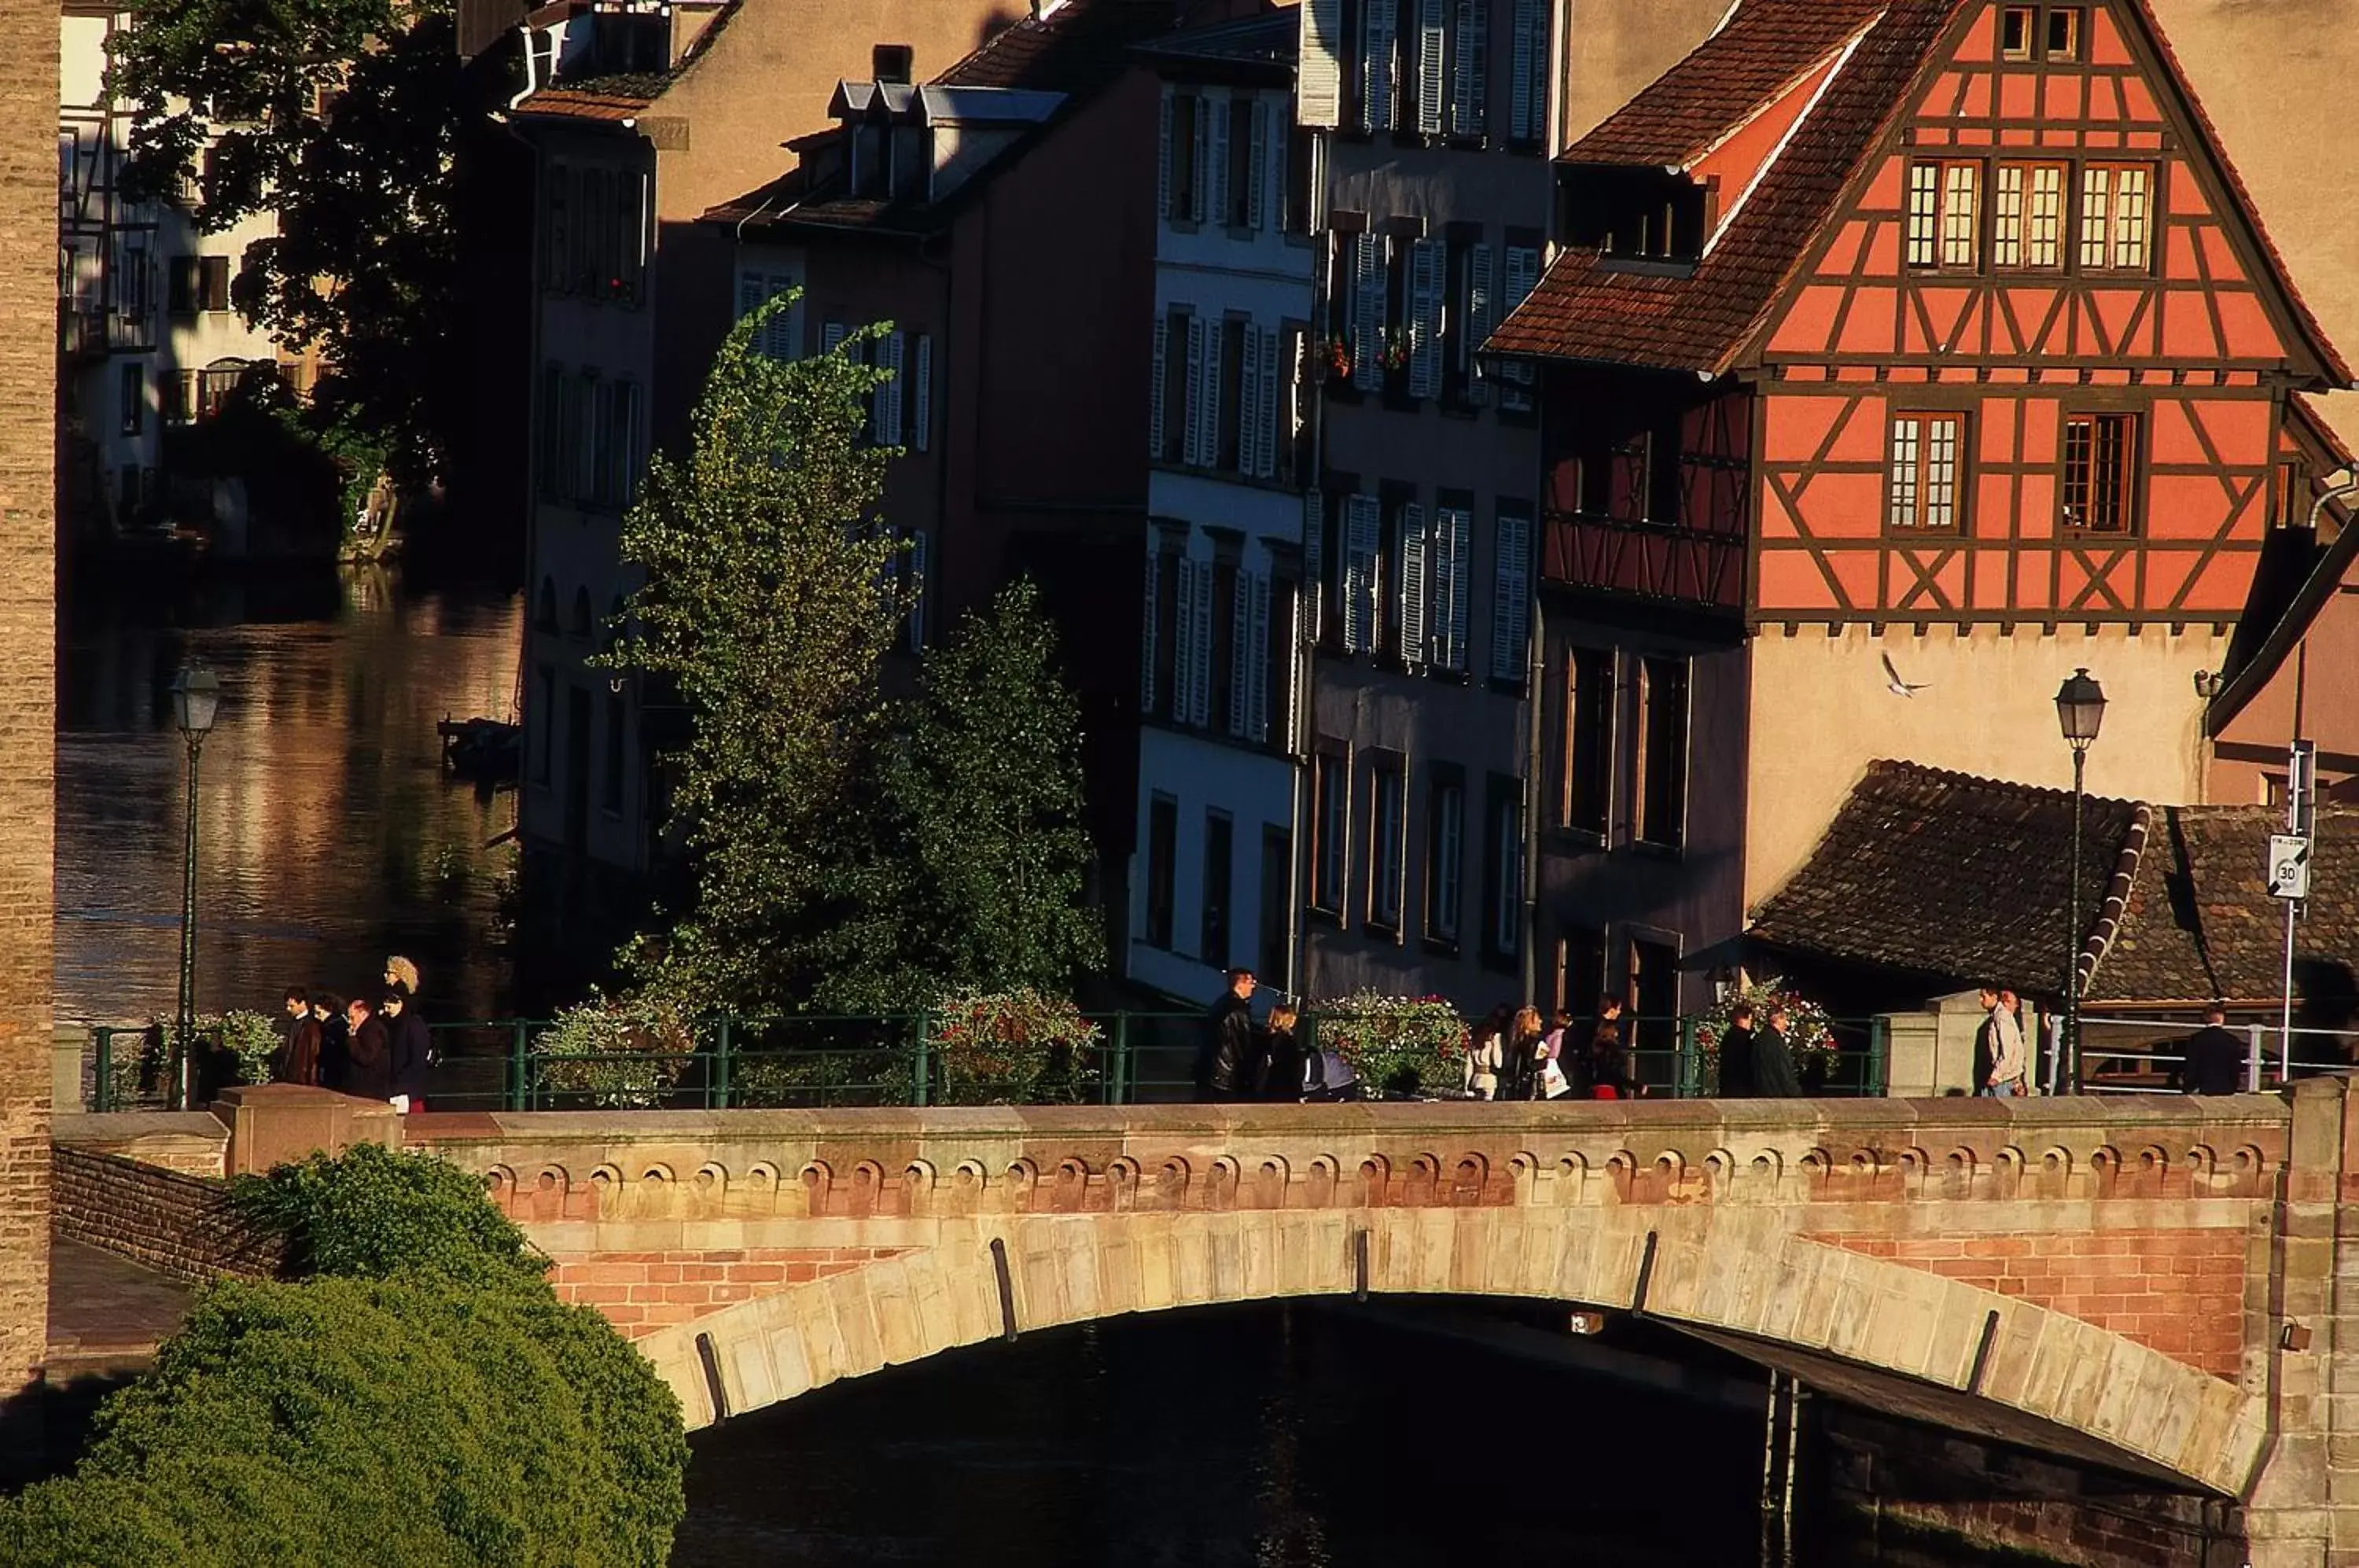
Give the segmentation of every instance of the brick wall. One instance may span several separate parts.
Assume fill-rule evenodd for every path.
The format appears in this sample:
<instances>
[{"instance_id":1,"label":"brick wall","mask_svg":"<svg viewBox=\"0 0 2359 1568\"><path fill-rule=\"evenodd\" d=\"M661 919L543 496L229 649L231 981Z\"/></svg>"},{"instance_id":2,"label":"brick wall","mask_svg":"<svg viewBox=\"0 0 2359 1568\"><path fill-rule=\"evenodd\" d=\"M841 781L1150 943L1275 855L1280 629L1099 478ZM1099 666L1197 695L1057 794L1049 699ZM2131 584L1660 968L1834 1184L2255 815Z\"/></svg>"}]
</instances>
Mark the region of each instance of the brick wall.
<instances>
[{"instance_id":1,"label":"brick wall","mask_svg":"<svg viewBox=\"0 0 2359 1568\"><path fill-rule=\"evenodd\" d=\"M1814 1237L1832 1245L1919 1269L2071 1314L2223 1378L2235 1380L2243 1367L2247 1237L2241 1228L2207 1227L2175 1229L2118 1229L2040 1235L1882 1237L1828 1235Z\"/></svg>"},{"instance_id":2,"label":"brick wall","mask_svg":"<svg viewBox=\"0 0 2359 1568\"><path fill-rule=\"evenodd\" d=\"M594 1307L627 1336L636 1338L660 1328L686 1322L782 1285L800 1283L856 1269L872 1260L897 1256L902 1248L824 1247L752 1247L734 1249L553 1254L556 1266L549 1279L561 1300Z\"/></svg>"},{"instance_id":3,"label":"brick wall","mask_svg":"<svg viewBox=\"0 0 2359 1568\"><path fill-rule=\"evenodd\" d=\"M57 157L59 32L57 7L14 0L0 8L0 1398L30 1380L45 1357L47 1339L53 894L55 380L57 373Z\"/></svg>"},{"instance_id":4,"label":"brick wall","mask_svg":"<svg viewBox=\"0 0 2359 1568\"><path fill-rule=\"evenodd\" d=\"M286 1260L283 1237L253 1229L230 1211L225 1182L74 1148L60 1146L52 1158L55 1235L103 1248L178 1278L203 1281L223 1275L255 1278L276 1277Z\"/></svg>"}]
</instances>

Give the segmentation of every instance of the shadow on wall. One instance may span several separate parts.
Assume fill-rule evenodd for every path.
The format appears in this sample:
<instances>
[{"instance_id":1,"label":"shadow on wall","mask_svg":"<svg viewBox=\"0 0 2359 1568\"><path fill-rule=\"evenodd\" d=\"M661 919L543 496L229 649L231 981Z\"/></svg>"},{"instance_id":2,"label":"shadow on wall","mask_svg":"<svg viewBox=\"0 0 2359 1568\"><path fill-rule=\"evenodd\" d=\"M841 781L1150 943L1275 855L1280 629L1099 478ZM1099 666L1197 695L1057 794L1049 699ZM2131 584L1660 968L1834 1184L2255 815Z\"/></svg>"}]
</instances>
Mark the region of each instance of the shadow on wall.
<instances>
[{"instance_id":1,"label":"shadow on wall","mask_svg":"<svg viewBox=\"0 0 2359 1568\"><path fill-rule=\"evenodd\" d=\"M2300 1036L2297 1050L2302 1061L2315 1066L2343 1066L2350 1062L2351 1031L2359 1018L2359 982L2350 963L2341 959L2297 958L2294 966L2295 1029L2329 1032Z\"/></svg>"},{"instance_id":2,"label":"shadow on wall","mask_svg":"<svg viewBox=\"0 0 2359 1568\"><path fill-rule=\"evenodd\" d=\"M984 17L977 27L975 46L979 49L1022 19L1025 13L1010 10L995 10Z\"/></svg>"}]
</instances>

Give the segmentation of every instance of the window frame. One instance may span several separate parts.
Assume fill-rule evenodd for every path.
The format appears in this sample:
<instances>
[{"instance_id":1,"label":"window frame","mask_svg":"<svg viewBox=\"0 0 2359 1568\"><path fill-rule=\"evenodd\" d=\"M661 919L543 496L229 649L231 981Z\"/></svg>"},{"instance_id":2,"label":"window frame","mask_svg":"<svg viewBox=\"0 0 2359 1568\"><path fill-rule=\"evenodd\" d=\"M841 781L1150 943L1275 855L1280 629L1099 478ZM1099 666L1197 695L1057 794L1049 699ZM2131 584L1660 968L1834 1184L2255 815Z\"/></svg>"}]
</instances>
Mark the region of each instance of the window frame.
<instances>
[{"instance_id":1,"label":"window frame","mask_svg":"<svg viewBox=\"0 0 2359 1568\"><path fill-rule=\"evenodd\" d=\"M1995 163L1990 186L1990 263L1992 271L2049 275L2065 273L2074 237L2071 233L2072 164L2063 158L2001 158ZM2038 175L2044 172L2056 176L2052 207L2044 215L2035 212ZM2007 176L2019 176L2010 232L2010 216L2006 210ZM2034 259L2035 248L2041 244L2040 224L2049 227L2044 242L2050 259ZM2011 258L2001 253L2008 245L2015 249Z\"/></svg>"},{"instance_id":2,"label":"window frame","mask_svg":"<svg viewBox=\"0 0 2359 1568\"><path fill-rule=\"evenodd\" d=\"M1903 257L1906 269L1913 273L1973 274L1981 271L1985 188L1984 159L1978 157L1930 157L1912 158L1906 169L1903 197ZM1962 223L1951 205L1959 175L1967 176L1972 205ZM1930 209L1920 205L1920 174L1932 173ZM1962 240L1969 252L1962 261L1951 258L1951 246ZM1926 232L1919 234L1920 220L1930 224Z\"/></svg>"},{"instance_id":3,"label":"window frame","mask_svg":"<svg viewBox=\"0 0 2359 1568\"><path fill-rule=\"evenodd\" d=\"M1307 902L1311 910L1343 925L1351 870L1352 766L1347 744L1323 736L1315 744L1312 756L1310 863Z\"/></svg>"},{"instance_id":4,"label":"window frame","mask_svg":"<svg viewBox=\"0 0 2359 1568\"><path fill-rule=\"evenodd\" d=\"M2040 18L2038 44L2041 59L2046 61L2080 64L2086 52L2086 10L2079 5L2047 6ZM2068 40L2060 50L2055 38L2058 22L2066 23Z\"/></svg>"},{"instance_id":5,"label":"window frame","mask_svg":"<svg viewBox=\"0 0 2359 1568\"><path fill-rule=\"evenodd\" d=\"M1619 659L1616 648L1567 645L1559 681L1562 705L1558 761L1560 772L1556 826L1562 830L1602 844L1610 833L1613 816L1615 738L1619 685ZM1583 744L1583 713L1594 715L1594 727ZM1594 813L1582 810L1585 795L1594 794ZM1585 775L1591 779L1590 789L1580 788ZM1583 680L1584 665L1592 678Z\"/></svg>"},{"instance_id":6,"label":"window frame","mask_svg":"<svg viewBox=\"0 0 2359 1568\"><path fill-rule=\"evenodd\" d=\"M1638 659L1638 701L1634 748L1634 809L1630 822L1633 844L1675 854L1684 849L1691 772L1693 683L1692 659L1685 654L1647 654ZM1661 724L1666 716L1676 720L1676 753L1668 757L1673 780L1660 803L1656 793L1665 759L1657 757ZM1658 708L1658 685L1676 674L1676 703ZM1669 823L1658 820L1658 809L1669 811Z\"/></svg>"},{"instance_id":7,"label":"window frame","mask_svg":"<svg viewBox=\"0 0 2359 1568\"><path fill-rule=\"evenodd\" d=\"M1930 408L1910 405L1893 408L1888 414L1885 469L1884 533L1903 538L1962 535L1967 529L1970 485L1971 420L1968 411L1952 408ZM1940 522L1930 521L1933 509L1934 442L1930 436L1938 425L1950 430L1948 519ZM1903 424L1913 424L1908 519L1898 517Z\"/></svg>"},{"instance_id":8,"label":"window frame","mask_svg":"<svg viewBox=\"0 0 2359 1568\"><path fill-rule=\"evenodd\" d=\"M1399 938L1405 931L1407 903L1408 769L1407 756L1397 751L1372 747L1365 752L1368 809L1365 900L1363 924L1366 930Z\"/></svg>"},{"instance_id":9,"label":"window frame","mask_svg":"<svg viewBox=\"0 0 2359 1568\"><path fill-rule=\"evenodd\" d=\"M2139 538L2141 527L2141 479L2146 467L2142 444L2147 422L2139 410L2116 408L2066 408L2060 416L2057 485L2059 530L2072 537ZM2124 432L2112 465L2117 475L2117 521L2108 525L2073 520L2072 430L2083 424L2092 430L2089 484L2093 485L2097 472L2094 449L2097 430L2106 425L2119 425Z\"/></svg>"},{"instance_id":10,"label":"window frame","mask_svg":"<svg viewBox=\"0 0 2359 1568\"><path fill-rule=\"evenodd\" d=\"M1484 907L1481 951L1486 967L1512 973L1520 957L1524 886L1528 872L1524 864L1523 789L1521 779L1494 772L1487 776L1485 791Z\"/></svg>"},{"instance_id":11,"label":"window frame","mask_svg":"<svg viewBox=\"0 0 2359 1568\"><path fill-rule=\"evenodd\" d=\"M2161 176L2159 164L2140 159L2087 158L2079 164L2078 205L2074 214L2073 252L2078 270L2084 275L2129 277L2150 276L2154 267L2156 215ZM2125 246L2124 178L2126 174L2139 176L2135 260L2121 260ZM2090 215L2093 204L2092 177L2105 175L2099 234L2090 233ZM2099 259L2091 260L2093 242Z\"/></svg>"},{"instance_id":12,"label":"window frame","mask_svg":"<svg viewBox=\"0 0 2359 1568\"><path fill-rule=\"evenodd\" d=\"M2007 5L2001 8L1997 41L2000 59L2006 61L2025 62L2033 60L2041 34L2038 6L2031 5ZM2019 20L2022 26L2022 42L2011 46L2007 40L2008 25Z\"/></svg>"},{"instance_id":13,"label":"window frame","mask_svg":"<svg viewBox=\"0 0 2359 1568\"><path fill-rule=\"evenodd\" d=\"M1426 767L1425 855L1422 881L1421 935L1428 950L1453 954L1460 951L1463 937L1464 919L1466 816L1464 771L1458 765L1435 763Z\"/></svg>"}]
</instances>

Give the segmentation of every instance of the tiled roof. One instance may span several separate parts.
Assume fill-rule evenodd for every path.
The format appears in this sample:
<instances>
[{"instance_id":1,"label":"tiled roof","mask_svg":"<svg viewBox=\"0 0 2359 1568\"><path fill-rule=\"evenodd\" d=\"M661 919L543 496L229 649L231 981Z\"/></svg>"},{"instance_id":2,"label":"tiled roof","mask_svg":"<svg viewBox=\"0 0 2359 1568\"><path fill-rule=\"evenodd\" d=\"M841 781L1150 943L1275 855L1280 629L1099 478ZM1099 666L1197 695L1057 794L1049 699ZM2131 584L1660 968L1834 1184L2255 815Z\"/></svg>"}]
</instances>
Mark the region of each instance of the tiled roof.
<instances>
[{"instance_id":1,"label":"tiled roof","mask_svg":"<svg viewBox=\"0 0 2359 1568\"><path fill-rule=\"evenodd\" d=\"M1568 248L1487 343L1492 352L1720 373L1752 335L1805 256L1864 152L1897 111L1933 44L1962 0L1891 0L1690 276L1624 271L1592 249ZM1648 142L1690 144L1705 132L1704 118L1720 118L1723 129L1742 121L1780 81L1789 81L1857 27L1860 12L1849 0L1747 0L1729 25L1592 135L1625 161ZM1673 81L1699 56L1710 57L1689 74L1692 89L1717 93L1710 117L1675 102L1685 88ZM1789 33L1801 46L1778 51L1773 71L1755 69L1746 56ZM1586 138L1566 154L1566 161L1583 161Z\"/></svg>"},{"instance_id":2,"label":"tiled roof","mask_svg":"<svg viewBox=\"0 0 2359 1568\"><path fill-rule=\"evenodd\" d=\"M647 113L661 88L644 93L616 92L596 83L582 87L551 87L536 92L517 106L516 114L526 116L614 122L635 118Z\"/></svg>"},{"instance_id":3,"label":"tiled roof","mask_svg":"<svg viewBox=\"0 0 2359 1568\"><path fill-rule=\"evenodd\" d=\"M2070 883L2072 797L2067 790L2038 789L1886 759L1870 764L1804 866L1756 910L1750 935L1765 942L1849 962L2032 992L2058 989ZM2134 802L2093 796L2086 800L2082 869L2082 916L2074 929L2091 931L2142 809Z\"/></svg>"},{"instance_id":4,"label":"tiled roof","mask_svg":"<svg viewBox=\"0 0 2359 1568\"><path fill-rule=\"evenodd\" d=\"M1756 911L1749 936L1769 946L1968 985L1984 982L2034 994L2057 992L2071 872L2071 794L1893 761L1876 761L1852 791L1806 865ZM2248 1005L2283 997L2283 906L2267 892L2267 845L2283 813L2267 807L2159 806L2093 796L2086 800L2079 919L2085 1001L2115 1008L2199 1003L2216 997ZM2328 808L2319 813L2313 843L2310 897L2299 930L2298 953L2311 959L2359 966L2359 811Z\"/></svg>"},{"instance_id":5,"label":"tiled roof","mask_svg":"<svg viewBox=\"0 0 2359 1568\"><path fill-rule=\"evenodd\" d=\"M2248 1002L2283 998L2284 906L2267 891L2267 841L2282 829L2283 811L2267 806L2157 807L2153 833L2132 878L2119 930L2096 959L2086 994L2092 1003L2158 1004L2224 998ZM2297 956L2359 966L2359 811L2330 809L2318 812L2312 839L2311 888L2297 930Z\"/></svg>"},{"instance_id":6,"label":"tiled roof","mask_svg":"<svg viewBox=\"0 0 2359 1568\"><path fill-rule=\"evenodd\" d=\"M1746 0L1722 27L1634 99L1575 143L1562 161L1672 167L1684 165L1774 101L1877 16L1885 0Z\"/></svg>"},{"instance_id":7,"label":"tiled roof","mask_svg":"<svg viewBox=\"0 0 2359 1568\"><path fill-rule=\"evenodd\" d=\"M1264 67L1290 73L1299 55L1299 20L1296 7L1288 6L1259 16L1188 29L1143 46L1140 51L1158 61L1184 68L1189 65Z\"/></svg>"}]
</instances>

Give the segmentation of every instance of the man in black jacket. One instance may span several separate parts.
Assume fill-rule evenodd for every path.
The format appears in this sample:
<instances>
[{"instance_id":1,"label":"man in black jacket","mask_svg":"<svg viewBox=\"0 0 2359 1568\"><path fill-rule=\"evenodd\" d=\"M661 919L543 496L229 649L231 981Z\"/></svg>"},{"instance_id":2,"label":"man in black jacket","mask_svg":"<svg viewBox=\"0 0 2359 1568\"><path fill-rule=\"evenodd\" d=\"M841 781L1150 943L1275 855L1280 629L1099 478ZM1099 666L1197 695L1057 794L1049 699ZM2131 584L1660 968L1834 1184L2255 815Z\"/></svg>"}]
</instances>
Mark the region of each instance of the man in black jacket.
<instances>
[{"instance_id":1,"label":"man in black jacket","mask_svg":"<svg viewBox=\"0 0 2359 1568\"><path fill-rule=\"evenodd\" d=\"M1250 969L1234 969L1227 972L1228 986L1210 1009L1208 1035L1199 1053L1196 1073L1197 1096L1200 1102L1226 1102L1245 1098L1251 1083L1256 1041L1249 1003L1256 982Z\"/></svg>"},{"instance_id":2,"label":"man in black jacket","mask_svg":"<svg viewBox=\"0 0 2359 1568\"><path fill-rule=\"evenodd\" d=\"M1718 1098L1752 1098L1760 1093L1756 1075L1755 1009L1750 1003L1739 1002L1731 1011L1731 1025L1720 1041Z\"/></svg>"},{"instance_id":3,"label":"man in black jacket","mask_svg":"<svg viewBox=\"0 0 2359 1568\"><path fill-rule=\"evenodd\" d=\"M381 1015L388 1036L389 1073L389 1097L405 1114L425 1110L424 1092L431 1041L424 1020L400 986L388 987L381 999Z\"/></svg>"},{"instance_id":4,"label":"man in black jacket","mask_svg":"<svg viewBox=\"0 0 2359 1568\"><path fill-rule=\"evenodd\" d=\"M2247 1057L2247 1042L2224 1027L2225 1008L2216 1002L2205 1008L2205 1027L2183 1041L2182 1049L2184 1059L2178 1075L2181 1090L2191 1094L2232 1094L2244 1089Z\"/></svg>"}]
</instances>

